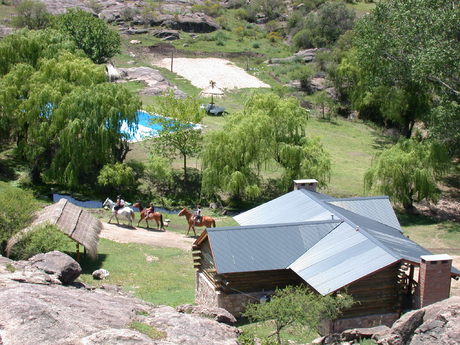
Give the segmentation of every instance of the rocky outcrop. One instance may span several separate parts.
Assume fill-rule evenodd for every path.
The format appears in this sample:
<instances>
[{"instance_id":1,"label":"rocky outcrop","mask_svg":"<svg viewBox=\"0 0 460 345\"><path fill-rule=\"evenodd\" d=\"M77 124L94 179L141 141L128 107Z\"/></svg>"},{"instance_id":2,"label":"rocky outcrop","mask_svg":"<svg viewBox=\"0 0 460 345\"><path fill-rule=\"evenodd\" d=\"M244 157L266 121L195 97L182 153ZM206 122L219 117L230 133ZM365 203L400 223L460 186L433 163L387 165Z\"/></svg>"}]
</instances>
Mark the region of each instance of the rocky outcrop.
<instances>
[{"instance_id":1,"label":"rocky outcrop","mask_svg":"<svg viewBox=\"0 0 460 345\"><path fill-rule=\"evenodd\" d=\"M390 328L384 325L368 328L358 328L346 330L341 333L341 339L345 341L353 341L357 340L358 341L362 339L369 339L376 336L380 336L389 333Z\"/></svg>"},{"instance_id":2,"label":"rocky outcrop","mask_svg":"<svg viewBox=\"0 0 460 345\"><path fill-rule=\"evenodd\" d=\"M395 322L390 331L386 334L374 337L379 345L452 345L460 343L460 297L456 296L417 310L408 313Z\"/></svg>"},{"instance_id":3,"label":"rocky outcrop","mask_svg":"<svg viewBox=\"0 0 460 345\"><path fill-rule=\"evenodd\" d=\"M88 6L86 1L82 0L39 0L45 4L49 12L53 14L61 14L67 12L69 8L70 9L76 8L81 9L88 12L94 13L92 9Z\"/></svg>"},{"instance_id":4,"label":"rocky outcrop","mask_svg":"<svg viewBox=\"0 0 460 345\"><path fill-rule=\"evenodd\" d=\"M172 40L176 40L180 38L180 35L178 30L168 30L164 29L166 30L157 30L153 32L152 31L152 35L163 40L168 41Z\"/></svg>"},{"instance_id":5,"label":"rocky outcrop","mask_svg":"<svg viewBox=\"0 0 460 345\"><path fill-rule=\"evenodd\" d=\"M134 67L130 68L120 68L119 71L121 72L123 80L118 82L129 81L141 81L146 83L146 87L140 91L140 94L145 95L160 95L165 93L172 89L177 97L185 97L185 94L176 87L170 83L163 77L159 71L149 67Z\"/></svg>"},{"instance_id":6,"label":"rocky outcrop","mask_svg":"<svg viewBox=\"0 0 460 345\"><path fill-rule=\"evenodd\" d=\"M300 50L293 55L288 57L282 58L273 58L269 60L268 61L269 64L280 64L285 63L298 62L309 63L314 61L317 53L325 50L327 49L321 48L312 48L310 49Z\"/></svg>"},{"instance_id":7,"label":"rocky outcrop","mask_svg":"<svg viewBox=\"0 0 460 345\"><path fill-rule=\"evenodd\" d=\"M205 318L190 314L179 313L173 307L156 306L125 294L116 289L93 289L80 284L80 288L64 286L58 281L48 282L44 279L37 283L28 282L24 278L20 283L16 278L24 273L16 263L12 263L19 268L14 272L10 272L4 267L12 262L1 259L0 266L0 343L11 345L49 345L53 344L70 345L78 344L105 345L112 344L173 345L178 344L199 345L235 345L239 332L236 328ZM158 336L151 338L137 331L134 324L141 324L153 330ZM48 275L42 270L43 276Z\"/></svg>"},{"instance_id":8,"label":"rocky outcrop","mask_svg":"<svg viewBox=\"0 0 460 345\"><path fill-rule=\"evenodd\" d=\"M210 307L202 305L196 305L186 304L177 307L176 310L181 313L196 314L205 317L211 318L218 322L224 323L230 325L235 324L237 320L233 315L226 310L222 308Z\"/></svg>"},{"instance_id":9,"label":"rocky outcrop","mask_svg":"<svg viewBox=\"0 0 460 345\"><path fill-rule=\"evenodd\" d=\"M153 19L150 24L153 26L165 26L171 29L180 30L187 32L196 33L207 33L212 32L220 28L218 24L210 17L203 13L188 13L184 15L160 15Z\"/></svg>"},{"instance_id":10,"label":"rocky outcrop","mask_svg":"<svg viewBox=\"0 0 460 345\"><path fill-rule=\"evenodd\" d=\"M456 296L417 310L407 313L394 323L392 327L380 326L369 328L359 328L347 330L339 334L333 334L316 339L309 344L336 345L345 345L356 344L363 339L373 339L379 345L456 345L460 344L460 296Z\"/></svg>"}]
</instances>

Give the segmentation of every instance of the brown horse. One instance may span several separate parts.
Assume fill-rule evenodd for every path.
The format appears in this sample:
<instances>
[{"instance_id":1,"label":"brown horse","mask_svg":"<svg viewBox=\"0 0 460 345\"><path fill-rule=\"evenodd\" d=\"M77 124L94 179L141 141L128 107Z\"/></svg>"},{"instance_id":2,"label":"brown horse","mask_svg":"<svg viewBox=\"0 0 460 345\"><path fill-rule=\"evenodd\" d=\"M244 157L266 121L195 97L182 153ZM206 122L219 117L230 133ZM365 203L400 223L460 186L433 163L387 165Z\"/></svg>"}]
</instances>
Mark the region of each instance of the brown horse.
<instances>
[{"instance_id":1,"label":"brown horse","mask_svg":"<svg viewBox=\"0 0 460 345\"><path fill-rule=\"evenodd\" d=\"M148 213L147 214L148 210L143 208L141 204L138 202L132 205L135 207L139 208L140 212L140 219L138 222L137 226L139 226L139 224L142 220L146 220L147 228L149 228L148 220L155 220L155 221L157 225L157 229L160 230L166 231L165 227L164 226L163 217L161 213L157 212L152 213Z\"/></svg>"},{"instance_id":2,"label":"brown horse","mask_svg":"<svg viewBox=\"0 0 460 345\"><path fill-rule=\"evenodd\" d=\"M189 226L188 229L186 236L189 234L190 229L193 229L194 234L196 237L195 226L201 227L199 226L210 227L216 227L215 222L215 221L212 217L206 216L201 216L201 218L199 221L195 222L193 218L194 218L192 213L186 208L184 208L179 212L178 216L185 216Z\"/></svg>"}]
</instances>

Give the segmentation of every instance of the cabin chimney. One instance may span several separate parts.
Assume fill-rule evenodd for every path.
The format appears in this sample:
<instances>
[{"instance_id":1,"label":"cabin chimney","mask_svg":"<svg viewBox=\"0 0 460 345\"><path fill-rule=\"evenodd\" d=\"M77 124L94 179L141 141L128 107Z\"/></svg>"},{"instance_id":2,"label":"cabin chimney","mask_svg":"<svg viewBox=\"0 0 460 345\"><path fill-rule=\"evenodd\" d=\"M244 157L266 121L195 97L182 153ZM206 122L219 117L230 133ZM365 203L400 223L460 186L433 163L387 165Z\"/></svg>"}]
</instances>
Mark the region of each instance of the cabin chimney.
<instances>
[{"instance_id":1,"label":"cabin chimney","mask_svg":"<svg viewBox=\"0 0 460 345\"><path fill-rule=\"evenodd\" d=\"M445 299L449 297L450 293L451 277L452 257L446 254L441 254L437 255L428 255L420 257L419 282L418 290L416 294L416 301L417 307L421 308L434 303Z\"/></svg>"},{"instance_id":2,"label":"cabin chimney","mask_svg":"<svg viewBox=\"0 0 460 345\"><path fill-rule=\"evenodd\" d=\"M318 182L316 179L304 179L300 180L294 180L294 190L304 189L316 192L316 189Z\"/></svg>"}]
</instances>

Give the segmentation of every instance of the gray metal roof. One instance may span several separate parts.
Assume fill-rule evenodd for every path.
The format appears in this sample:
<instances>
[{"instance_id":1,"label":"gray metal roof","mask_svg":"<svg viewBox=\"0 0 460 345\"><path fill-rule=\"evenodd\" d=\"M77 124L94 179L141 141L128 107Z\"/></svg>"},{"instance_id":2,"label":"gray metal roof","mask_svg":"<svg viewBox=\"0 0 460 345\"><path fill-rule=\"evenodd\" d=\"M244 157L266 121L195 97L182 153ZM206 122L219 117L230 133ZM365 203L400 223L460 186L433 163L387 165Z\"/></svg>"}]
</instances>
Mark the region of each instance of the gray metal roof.
<instances>
[{"instance_id":1,"label":"gray metal roof","mask_svg":"<svg viewBox=\"0 0 460 345\"><path fill-rule=\"evenodd\" d=\"M402 230L393 208L387 196L383 196L381 197L355 198L336 199L332 201L329 201L329 203L348 210L355 213L369 218L397 229Z\"/></svg>"},{"instance_id":2,"label":"gray metal roof","mask_svg":"<svg viewBox=\"0 0 460 345\"><path fill-rule=\"evenodd\" d=\"M215 257L219 273L277 269L289 267L320 293L327 294L363 277L400 260L406 260L418 264L421 255L431 255L429 251L404 236L395 214L387 197L356 198L336 199L326 195L306 190L296 190L234 217L239 224L253 226L228 229L234 231L241 228L243 234L219 234L219 230L208 229L211 243L216 248ZM290 222L300 222L318 220L308 225L309 230L301 230L294 224L279 224ZM332 225L331 214L336 221L344 222L334 230L320 227L321 223ZM460 273L454 266L451 271L456 274ZM302 236L307 236L308 240L306 244ZM258 228L256 224L264 224Z\"/></svg>"},{"instance_id":3,"label":"gray metal roof","mask_svg":"<svg viewBox=\"0 0 460 345\"><path fill-rule=\"evenodd\" d=\"M338 215L341 214L346 221L353 226L358 226L362 229L374 239L378 241L379 246L388 250L396 257L415 263L420 263L420 256L425 255L432 255L432 253L428 250L419 245L402 234L401 232L394 228L344 209L331 205L337 212ZM460 274L460 271L454 267L452 267L451 273Z\"/></svg>"},{"instance_id":4,"label":"gray metal roof","mask_svg":"<svg viewBox=\"0 0 460 345\"><path fill-rule=\"evenodd\" d=\"M214 256L217 272L221 274L227 273L282 269L286 268L331 231L341 223L337 221L324 221L320 222L310 222L283 224L235 227L211 228L207 229L209 240Z\"/></svg>"},{"instance_id":5,"label":"gray metal roof","mask_svg":"<svg viewBox=\"0 0 460 345\"><path fill-rule=\"evenodd\" d=\"M330 293L359 279L399 260L398 258L392 255L372 241L359 230L358 231L347 223L341 223L339 226L329 233L304 254L288 267L290 268L316 290L323 295Z\"/></svg>"},{"instance_id":6,"label":"gray metal roof","mask_svg":"<svg viewBox=\"0 0 460 345\"><path fill-rule=\"evenodd\" d=\"M318 194L318 197L325 196L321 194L312 192L307 193L305 190L295 190L238 215L233 218L241 225L274 224L296 222L312 221L319 220L331 220L331 213L323 205L312 198L309 193Z\"/></svg>"}]
</instances>

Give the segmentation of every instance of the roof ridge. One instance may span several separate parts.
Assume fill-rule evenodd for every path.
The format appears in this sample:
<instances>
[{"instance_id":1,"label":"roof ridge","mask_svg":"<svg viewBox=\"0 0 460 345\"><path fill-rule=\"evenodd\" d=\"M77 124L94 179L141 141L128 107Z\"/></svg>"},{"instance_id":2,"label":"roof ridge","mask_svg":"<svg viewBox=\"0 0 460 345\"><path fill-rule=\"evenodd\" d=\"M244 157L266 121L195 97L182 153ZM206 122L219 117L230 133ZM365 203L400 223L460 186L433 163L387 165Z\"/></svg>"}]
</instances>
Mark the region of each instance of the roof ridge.
<instances>
[{"instance_id":1,"label":"roof ridge","mask_svg":"<svg viewBox=\"0 0 460 345\"><path fill-rule=\"evenodd\" d=\"M271 228L291 226L308 225L322 224L337 223L342 223L343 221L336 219L332 219L328 220L322 220L308 221L296 222L284 223L262 224L253 225L233 226L222 227L210 228L206 228L207 232L221 231L225 231L232 230L230 231L241 230L248 230L248 228L252 228L256 229L263 228Z\"/></svg>"},{"instance_id":2,"label":"roof ridge","mask_svg":"<svg viewBox=\"0 0 460 345\"><path fill-rule=\"evenodd\" d=\"M381 247L384 250L396 259L401 259L400 255L399 255L389 248L379 240L369 233L365 228L361 227L352 221L342 214L340 214L340 210L336 210L339 214L339 215L343 217L345 222L349 225L360 231L360 232L370 240ZM377 222L377 221L367 217L365 217L354 212L342 208L345 211L352 213L358 216L359 217L361 217ZM340 206L332 205L328 205L329 207L334 208L341 208ZM385 224L378 222L379 224L385 225ZM392 228L398 231L399 233L399 230L394 228Z\"/></svg>"},{"instance_id":3,"label":"roof ridge","mask_svg":"<svg viewBox=\"0 0 460 345\"><path fill-rule=\"evenodd\" d=\"M347 209L338 205L333 205L335 204L331 205L331 206L339 208L351 213L352 213L359 217L365 218L371 221L378 223L382 225L393 229L399 232L399 233L403 233L403 231L392 226L388 224L383 223L380 221L357 213ZM340 211L341 210L337 211L340 212ZM327 203L329 203L328 201Z\"/></svg>"},{"instance_id":4,"label":"roof ridge","mask_svg":"<svg viewBox=\"0 0 460 345\"><path fill-rule=\"evenodd\" d=\"M389 197L387 196L369 196L367 197L356 197L340 198L336 198L333 200L327 201L327 202L346 201L371 200L388 199L389 201Z\"/></svg>"}]
</instances>

